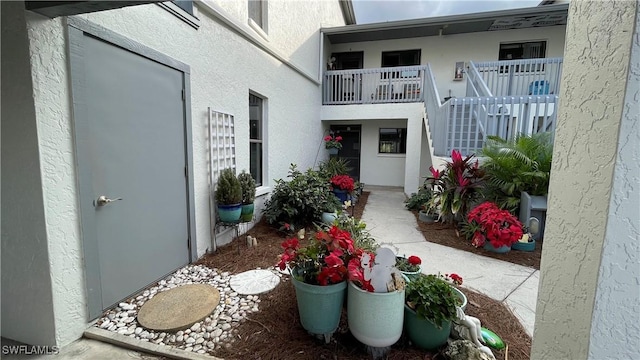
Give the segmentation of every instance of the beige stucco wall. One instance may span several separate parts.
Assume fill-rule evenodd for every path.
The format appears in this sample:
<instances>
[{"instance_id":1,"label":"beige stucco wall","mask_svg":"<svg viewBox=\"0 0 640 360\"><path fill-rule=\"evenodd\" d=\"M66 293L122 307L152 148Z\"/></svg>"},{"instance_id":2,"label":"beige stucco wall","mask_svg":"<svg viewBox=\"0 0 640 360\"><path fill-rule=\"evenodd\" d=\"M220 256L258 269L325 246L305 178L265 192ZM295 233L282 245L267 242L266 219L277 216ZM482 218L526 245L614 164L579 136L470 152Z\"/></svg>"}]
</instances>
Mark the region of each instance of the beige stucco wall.
<instances>
[{"instance_id":1,"label":"beige stucco wall","mask_svg":"<svg viewBox=\"0 0 640 360\"><path fill-rule=\"evenodd\" d=\"M551 174L547 223L544 242L532 353L532 359L587 359L592 317L608 217L614 168L618 150L618 140L628 75L631 41L635 20L637 3L633 1L572 1L570 5L559 112L554 148L554 159Z\"/></svg>"}]
</instances>

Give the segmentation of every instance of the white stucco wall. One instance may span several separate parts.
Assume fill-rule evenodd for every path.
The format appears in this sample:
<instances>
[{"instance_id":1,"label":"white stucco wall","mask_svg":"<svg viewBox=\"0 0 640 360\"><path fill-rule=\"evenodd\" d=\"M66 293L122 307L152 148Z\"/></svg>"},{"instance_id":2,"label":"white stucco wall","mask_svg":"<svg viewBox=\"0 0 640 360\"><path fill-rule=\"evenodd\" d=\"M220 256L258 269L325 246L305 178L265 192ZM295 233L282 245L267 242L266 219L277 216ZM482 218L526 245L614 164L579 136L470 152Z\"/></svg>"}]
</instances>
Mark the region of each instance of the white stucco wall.
<instances>
[{"instance_id":1,"label":"white stucco wall","mask_svg":"<svg viewBox=\"0 0 640 360\"><path fill-rule=\"evenodd\" d=\"M637 252L632 256L634 246L626 244L637 232L637 205L622 203L632 201L633 190L624 187L627 181L635 187L634 179L620 179L626 174L618 172L614 179L614 167L618 167L617 161L632 158L637 164L620 164L620 169L632 171L637 168L638 153L619 155L621 150L632 151L638 135L621 132L621 124L630 121L637 127L637 120L623 119L623 109L638 114L632 103L625 104L625 96L638 94L630 94L627 85L632 34L636 23L637 1L600 2L572 1L569 6L569 16L557 129L555 137L545 237L542 253L541 269L531 359L584 359L588 358L590 337L611 333L596 343L603 347L591 350L605 358L636 358L638 349L629 346L627 334L615 330L623 329L638 333L637 312L638 292L622 301L627 290L620 288L628 281L637 287L637 277L624 271L623 278L615 277L628 261L636 257L635 270L637 275ZM593 312L597 302L606 315ZM625 356L611 356L609 351L618 351ZM626 322L614 327L613 323L624 318ZM636 224L625 224L625 217ZM600 316L611 317L605 323ZM608 228L620 224L621 229ZM634 207L635 212L628 210L627 206ZM625 306L616 306L620 300Z\"/></svg>"},{"instance_id":2,"label":"white stucco wall","mask_svg":"<svg viewBox=\"0 0 640 360\"><path fill-rule=\"evenodd\" d=\"M2 336L10 339L46 345L55 345L55 327L53 313L51 278L49 274L49 250L47 244L45 213L42 207L43 195L36 118L34 107L27 34L24 17L24 2L2 2L2 103L2 176L1 267L2 298L1 302Z\"/></svg>"},{"instance_id":3,"label":"white stucco wall","mask_svg":"<svg viewBox=\"0 0 640 360\"><path fill-rule=\"evenodd\" d=\"M636 11L635 29L633 36L629 72L618 141L618 148L615 164L608 219L596 293L594 310L592 320L588 358L594 360L609 358L614 359L631 359L638 356L640 348L640 276L640 106L640 19Z\"/></svg>"},{"instance_id":4,"label":"white stucco wall","mask_svg":"<svg viewBox=\"0 0 640 360\"><path fill-rule=\"evenodd\" d=\"M348 122L362 125L361 176L361 181L369 185L402 186L406 195L416 191L420 181L421 161L431 161L421 159L423 151L422 143L428 141L423 136L423 125L424 105L420 103L405 103L403 104L373 104L346 106L322 106L321 117L323 121L339 124ZM406 155L386 154L378 154L378 136L380 127L404 127L398 124L406 124L407 130L407 151Z\"/></svg>"},{"instance_id":5,"label":"white stucco wall","mask_svg":"<svg viewBox=\"0 0 640 360\"><path fill-rule=\"evenodd\" d=\"M268 165L267 184L277 178L285 177L290 163L297 163L301 169L313 166L316 152L307 150L311 144L321 144L323 130L318 110L321 105L320 86L250 43L201 8L198 14L201 28L195 29L157 5L150 4L109 11L87 14L81 17L191 66L191 103L193 143L193 158L197 251L200 256L210 247L206 125L208 107L233 114L236 120L237 165L239 169L249 168L248 96L250 89L267 97L266 161ZM41 160L42 182L51 278L53 282L53 306L55 310L56 344L63 345L80 337L87 323L82 254L82 240L80 236L70 97L70 90L64 19L48 19L27 11L35 107ZM296 42L303 43L315 38L320 26L344 24L337 1L332 5L317 0L287 9L287 14L270 11L269 22L276 30L280 26L291 26L297 29ZM289 57L295 58L295 65L316 75L319 62L319 45L303 46ZM285 43L286 39L274 29L274 43ZM296 11L303 11L311 15L297 16ZM241 16L238 22L246 25L246 18Z\"/></svg>"},{"instance_id":6,"label":"white stucco wall","mask_svg":"<svg viewBox=\"0 0 640 360\"><path fill-rule=\"evenodd\" d=\"M460 97L466 96L466 75L464 81L453 81L456 62L481 61L498 61L500 43L534 41L547 41L546 57L563 57L566 26L547 27L486 32L391 40L336 44L332 45L331 52L364 51L363 68L377 68L381 67L382 52L400 50L421 49L421 64L431 64L440 97L443 98L449 96L449 90L453 96Z\"/></svg>"}]
</instances>

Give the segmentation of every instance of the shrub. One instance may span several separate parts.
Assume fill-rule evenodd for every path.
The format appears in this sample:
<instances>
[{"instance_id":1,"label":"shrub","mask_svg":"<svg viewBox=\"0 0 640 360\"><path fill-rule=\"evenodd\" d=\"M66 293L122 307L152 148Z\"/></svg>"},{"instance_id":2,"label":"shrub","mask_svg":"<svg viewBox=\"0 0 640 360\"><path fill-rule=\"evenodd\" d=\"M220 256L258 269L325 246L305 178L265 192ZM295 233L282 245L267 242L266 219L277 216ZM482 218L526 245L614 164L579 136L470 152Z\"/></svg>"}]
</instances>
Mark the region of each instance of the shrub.
<instances>
[{"instance_id":1,"label":"shrub","mask_svg":"<svg viewBox=\"0 0 640 360\"><path fill-rule=\"evenodd\" d=\"M429 205L429 209L434 212L439 212L440 216L445 222L458 223L462 221L470 209L478 200L481 196L480 190L482 185L483 172L478 168L478 161L472 162L473 154L463 159L459 151L453 150L451 155L452 161L446 163L443 173L430 167L432 175L426 179L425 186L430 187L432 191L433 195Z\"/></svg>"},{"instance_id":2,"label":"shrub","mask_svg":"<svg viewBox=\"0 0 640 360\"><path fill-rule=\"evenodd\" d=\"M238 180L240 183L242 191L242 204L252 204L255 199L256 189L256 185L255 181L251 175L243 170L238 176Z\"/></svg>"},{"instance_id":3,"label":"shrub","mask_svg":"<svg viewBox=\"0 0 640 360\"><path fill-rule=\"evenodd\" d=\"M467 217L467 221L464 225L462 231L466 238L470 240L475 247L483 246L488 240L494 248L498 248L502 246L510 246L521 238L523 234L523 226L517 218L508 211L499 208L495 203L489 202L484 202L470 211Z\"/></svg>"},{"instance_id":4,"label":"shrub","mask_svg":"<svg viewBox=\"0 0 640 360\"><path fill-rule=\"evenodd\" d=\"M429 320L439 328L446 322L456 318L456 305L458 305L458 298L449 283L440 277L435 275L430 275L420 274L407 283L405 297L407 305L415 311L419 317Z\"/></svg>"},{"instance_id":5,"label":"shrub","mask_svg":"<svg viewBox=\"0 0 640 360\"><path fill-rule=\"evenodd\" d=\"M218 204L225 205L240 204L242 201L242 189L240 183L231 168L225 168L221 173L217 183L216 192L216 200Z\"/></svg>"},{"instance_id":6,"label":"shrub","mask_svg":"<svg viewBox=\"0 0 640 360\"><path fill-rule=\"evenodd\" d=\"M405 207L410 210L422 210L426 204L428 204L432 197L432 193L430 188L423 188L425 187L419 189L418 193L412 193L410 198L405 201Z\"/></svg>"},{"instance_id":7,"label":"shrub","mask_svg":"<svg viewBox=\"0 0 640 360\"><path fill-rule=\"evenodd\" d=\"M325 161L320 163L318 171L319 171L322 177L329 181L333 176L337 175L341 175L348 174L353 168L349 166L349 160L338 158L333 157Z\"/></svg>"},{"instance_id":8,"label":"shrub","mask_svg":"<svg viewBox=\"0 0 640 360\"><path fill-rule=\"evenodd\" d=\"M288 177L289 181L281 179L276 180L274 188L270 198L266 203L264 213L266 221L271 225L283 223L294 225L295 228L308 226L320 220L330 197L335 197L331 192L329 183L320 176L319 172L309 169L304 173L299 171L295 164L291 164Z\"/></svg>"},{"instance_id":9,"label":"shrub","mask_svg":"<svg viewBox=\"0 0 640 360\"><path fill-rule=\"evenodd\" d=\"M490 137L482 150L481 155L486 158L481 167L486 172L486 185L483 191L486 198L496 203L502 208L516 214L519 208L521 193L525 191L532 195L546 195L548 191L553 146L549 133L539 133L531 136L520 135L512 140L504 140L498 137Z\"/></svg>"}]
</instances>

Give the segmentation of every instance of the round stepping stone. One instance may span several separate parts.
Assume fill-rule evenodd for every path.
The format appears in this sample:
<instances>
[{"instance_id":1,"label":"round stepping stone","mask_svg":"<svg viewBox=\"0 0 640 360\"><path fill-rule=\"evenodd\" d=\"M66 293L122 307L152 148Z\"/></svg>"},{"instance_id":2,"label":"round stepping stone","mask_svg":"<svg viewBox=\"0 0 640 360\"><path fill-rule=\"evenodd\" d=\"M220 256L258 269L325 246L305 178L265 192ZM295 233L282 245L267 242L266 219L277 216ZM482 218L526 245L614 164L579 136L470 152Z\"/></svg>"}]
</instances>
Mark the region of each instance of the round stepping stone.
<instances>
[{"instance_id":1,"label":"round stepping stone","mask_svg":"<svg viewBox=\"0 0 640 360\"><path fill-rule=\"evenodd\" d=\"M138 312L137 319L140 325L148 329L166 332L172 332L188 328L195 323L201 321L214 311L220 300L220 295L218 290L214 286L203 284L190 284L177 287L157 294L151 299L145 302Z\"/></svg>"},{"instance_id":2,"label":"round stepping stone","mask_svg":"<svg viewBox=\"0 0 640 360\"><path fill-rule=\"evenodd\" d=\"M232 289L239 294L246 295L250 295L259 294L273 290L280 282L279 276L268 270L251 270L232 276L229 283Z\"/></svg>"}]
</instances>

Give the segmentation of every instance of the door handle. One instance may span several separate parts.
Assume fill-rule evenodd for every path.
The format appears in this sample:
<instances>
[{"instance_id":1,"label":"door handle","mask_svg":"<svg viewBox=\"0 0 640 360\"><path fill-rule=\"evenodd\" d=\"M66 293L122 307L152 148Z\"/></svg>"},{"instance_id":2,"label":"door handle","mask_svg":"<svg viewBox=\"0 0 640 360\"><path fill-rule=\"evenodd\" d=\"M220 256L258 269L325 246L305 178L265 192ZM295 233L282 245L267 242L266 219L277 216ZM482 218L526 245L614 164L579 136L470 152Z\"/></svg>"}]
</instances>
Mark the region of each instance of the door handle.
<instances>
[{"instance_id":1,"label":"door handle","mask_svg":"<svg viewBox=\"0 0 640 360\"><path fill-rule=\"evenodd\" d=\"M94 203L95 206L103 206L107 205L112 202L120 200L122 200L122 198L116 198L112 199L108 198L104 195L102 195L98 197Z\"/></svg>"}]
</instances>

